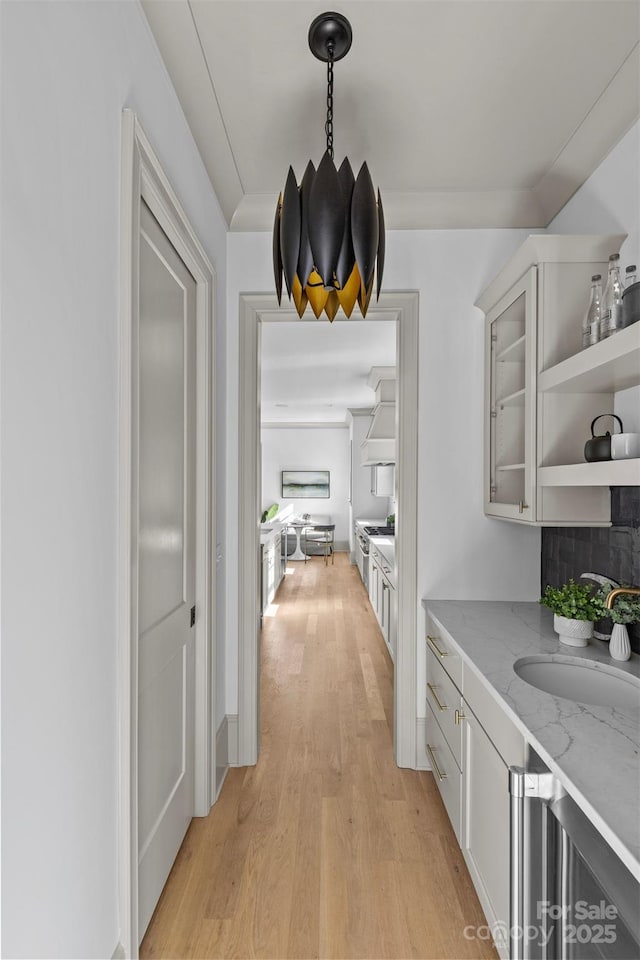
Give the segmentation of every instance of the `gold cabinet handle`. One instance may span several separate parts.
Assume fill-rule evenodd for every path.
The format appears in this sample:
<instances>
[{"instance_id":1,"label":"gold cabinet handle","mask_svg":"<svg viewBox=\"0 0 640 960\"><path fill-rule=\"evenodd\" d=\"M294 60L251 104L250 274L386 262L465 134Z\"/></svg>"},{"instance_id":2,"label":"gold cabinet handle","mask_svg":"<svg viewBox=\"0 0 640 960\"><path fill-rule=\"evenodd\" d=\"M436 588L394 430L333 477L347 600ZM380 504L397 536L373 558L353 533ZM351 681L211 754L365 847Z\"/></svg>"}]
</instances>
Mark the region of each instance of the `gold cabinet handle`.
<instances>
[{"instance_id":1,"label":"gold cabinet handle","mask_svg":"<svg viewBox=\"0 0 640 960\"><path fill-rule=\"evenodd\" d=\"M520 514L521 514L525 511L524 510L528 509L528 504L527 504L522 500L519 501L518 509Z\"/></svg>"},{"instance_id":2,"label":"gold cabinet handle","mask_svg":"<svg viewBox=\"0 0 640 960\"><path fill-rule=\"evenodd\" d=\"M427 639L437 655L441 658L448 656L447 651L443 651L439 646L437 640L438 638L427 635Z\"/></svg>"},{"instance_id":3,"label":"gold cabinet handle","mask_svg":"<svg viewBox=\"0 0 640 960\"><path fill-rule=\"evenodd\" d=\"M431 683L427 683L427 686L438 708L441 712L448 709L447 705L443 704L440 700L436 691L436 687Z\"/></svg>"},{"instance_id":4,"label":"gold cabinet handle","mask_svg":"<svg viewBox=\"0 0 640 960\"><path fill-rule=\"evenodd\" d=\"M462 712L457 709L455 711L454 717L454 721L456 725L459 725L462 721L466 719L466 717L463 712Z\"/></svg>"},{"instance_id":5,"label":"gold cabinet handle","mask_svg":"<svg viewBox=\"0 0 640 960\"><path fill-rule=\"evenodd\" d=\"M435 772L438 780L441 782L447 779L447 774L441 771L435 758L434 752L433 752L435 748L432 748L427 742L426 747L430 761Z\"/></svg>"}]
</instances>

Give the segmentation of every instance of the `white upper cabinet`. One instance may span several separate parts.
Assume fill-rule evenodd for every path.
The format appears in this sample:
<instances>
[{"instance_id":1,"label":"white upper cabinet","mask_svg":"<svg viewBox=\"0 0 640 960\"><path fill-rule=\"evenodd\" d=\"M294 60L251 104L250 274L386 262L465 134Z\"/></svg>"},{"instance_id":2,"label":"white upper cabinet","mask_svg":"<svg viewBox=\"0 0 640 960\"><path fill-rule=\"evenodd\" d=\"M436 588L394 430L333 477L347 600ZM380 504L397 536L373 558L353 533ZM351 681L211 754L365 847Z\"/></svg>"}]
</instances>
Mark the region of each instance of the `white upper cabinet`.
<instances>
[{"instance_id":1,"label":"white upper cabinet","mask_svg":"<svg viewBox=\"0 0 640 960\"><path fill-rule=\"evenodd\" d=\"M598 415L614 412L615 392L640 384L640 324L633 325L592 346L581 349L582 317L588 306L591 276L596 272L606 276L609 254L618 252L625 236L574 236L542 235L529 237L476 303L486 314L485 405L485 514L540 525L596 526L610 524L610 485L640 485L640 460L622 460L593 463L584 462L584 444L589 438L591 421Z\"/></svg>"},{"instance_id":2,"label":"white upper cabinet","mask_svg":"<svg viewBox=\"0 0 640 960\"><path fill-rule=\"evenodd\" d=\"M486 338L485 461L485 512L495 516L526 520L533 520L535 512L535 371L536 268L532 267L487 314Z\"/></svg>"}]
</instances>

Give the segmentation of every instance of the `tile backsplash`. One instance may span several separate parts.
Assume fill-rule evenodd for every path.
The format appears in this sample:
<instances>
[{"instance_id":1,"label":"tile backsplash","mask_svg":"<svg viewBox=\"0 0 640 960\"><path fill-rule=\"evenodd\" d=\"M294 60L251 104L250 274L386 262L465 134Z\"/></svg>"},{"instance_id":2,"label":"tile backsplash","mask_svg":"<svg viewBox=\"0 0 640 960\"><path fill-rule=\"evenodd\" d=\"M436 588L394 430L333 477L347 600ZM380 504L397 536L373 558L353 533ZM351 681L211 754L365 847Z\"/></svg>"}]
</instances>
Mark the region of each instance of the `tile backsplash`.
<instances>
[{"instance_id":1,"label":"tile backsplash","mask_svg":"<svg viewBox=\"0 0 640 960\"><path fill-rule=\"evenodd\" d=\"M613 487L611 492L612 526L608 528L542 528L541 591L548 584L558 586L572 578L577 580L581 573L588 572L598 573L623 583L640 586L640 487ZM640 623L628 627L632 646L636 652L640 652Z\"/></svg>"}]
</instances>

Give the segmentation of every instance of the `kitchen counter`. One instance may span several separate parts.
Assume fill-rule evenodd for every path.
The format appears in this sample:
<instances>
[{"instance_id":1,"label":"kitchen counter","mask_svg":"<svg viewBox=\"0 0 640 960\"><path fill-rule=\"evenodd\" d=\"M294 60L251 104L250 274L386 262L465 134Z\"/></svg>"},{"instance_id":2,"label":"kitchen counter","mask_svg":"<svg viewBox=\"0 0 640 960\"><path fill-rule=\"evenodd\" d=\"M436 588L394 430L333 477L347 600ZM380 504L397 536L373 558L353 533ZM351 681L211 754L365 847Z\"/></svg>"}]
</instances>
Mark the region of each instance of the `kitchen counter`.
<instances>
[{"instance_id":1,"label":"kitchen counter","mask_svg":"<svg viewBox=\"0 0 640 960\"><path fill-rule=\"evenodd\" d=\"M394 566L395 558L395 538L388 536L373 536L369 537L370 546L372 544L392 567Z\"/></svg>"},{"instance_id":2,"label":"kitchen counter","mask_svg":"<svg viewBox=\"0 0 640 960\"><path fill-rule=\"evenodd\" d=\"M281 523L276 523L272 524L261 524L260 541L260 546L266 546L273 541L276 536L281 532L285 525Z\"/></svg>"},{"instance_id":3,"label":"kitchen counter","mask_svg":"<svg viewBox=\"0 0 640 960\"><path fill-rule=\"evenodd\" d=\"M384 557L390 565L394 566L395 556L395 537L389 536L371 536L367 535L370 543L376 547ZM386 522L386 516L372 519L357 519L354 524L363 530L369 526L383 526Z\"/></svg>"},{"instance_id":4,"label":"kitchen counter","mask_svg":"<svg viewBox=\"0 0 640 960\"><path fill-rule=\"evenodd\" d=\"M465 669L472 668L486 688L636 878L640 880L640 818L638 811L640 792L640 713L612 708L581 704L549 694L530 685L516 675L512 664L521 657L543 654L563 654L606 664L640 678L640 656L633 654L628 662L611 661L606 644L593 639L586 648L574 648L561 645L554 631L552 613L537 603L423 600L423 605L433 620L460 651Z\"/></svg>"}]
</instances>

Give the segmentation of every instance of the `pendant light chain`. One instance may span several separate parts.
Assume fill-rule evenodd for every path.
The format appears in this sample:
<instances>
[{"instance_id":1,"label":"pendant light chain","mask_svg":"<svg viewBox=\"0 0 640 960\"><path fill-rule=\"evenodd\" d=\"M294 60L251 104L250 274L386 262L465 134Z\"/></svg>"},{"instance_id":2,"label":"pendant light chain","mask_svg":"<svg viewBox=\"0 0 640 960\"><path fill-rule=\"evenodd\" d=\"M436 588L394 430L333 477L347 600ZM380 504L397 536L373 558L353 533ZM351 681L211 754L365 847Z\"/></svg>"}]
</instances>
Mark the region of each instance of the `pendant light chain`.
<instances>
[{"instance_id":1,"label":"pendant light chain","mask_svg":"<svg viewBox=\"0 0 640 960\"><path fill-rule=\"evenodd\" d=\"M334 155L333 144L333 51L333 45L329 43L328 48L329 58L327 62L327 118L325 126L325 130L327 139L327 151L332 159Z\"/></svg>"}]
</instances>

